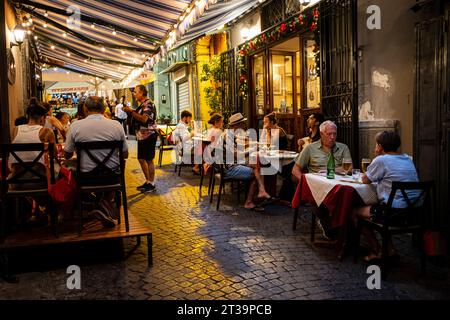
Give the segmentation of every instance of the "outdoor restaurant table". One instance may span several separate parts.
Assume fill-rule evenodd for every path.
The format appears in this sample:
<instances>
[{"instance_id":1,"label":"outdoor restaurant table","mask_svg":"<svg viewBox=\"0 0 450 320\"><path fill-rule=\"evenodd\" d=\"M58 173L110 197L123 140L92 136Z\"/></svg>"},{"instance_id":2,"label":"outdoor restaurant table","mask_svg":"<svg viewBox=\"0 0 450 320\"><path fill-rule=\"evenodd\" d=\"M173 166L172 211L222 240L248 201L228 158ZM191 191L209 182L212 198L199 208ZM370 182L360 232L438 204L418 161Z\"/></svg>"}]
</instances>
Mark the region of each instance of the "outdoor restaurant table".
<instances>
[{"instance_id":1,"label":"outdoor restaurant table","mask_svg":"<svg viewBox=\"0 0 450 320\"><path fill-rule=\"evenodd\" d=\"M292 151L280 150L262 150L250 153L250 158L258 158L258 161L263 167L268 164L270 168L268 174L264 174L268 172L261 172L264 176L264 183L266 191L273 197L276 197L277 185L277 173L281 173L283 166L287 165L295 160L298 154L298 153Z\"/></svg>"},{"instance_id":2,"label":"outdoor restaurant table","mask_svg":"<svg viewBox=\"0 0 450 320\"><path fill-rule=\"evenodd\" d=\"M344 176L336 175L334 179L327 179L325 174L303 174L292 202L292 208L296 208L303 203L309 203L318 206L324 205L328 209L331 219L331 227L336 228L344 226L350 214L354 208L366 205L376 204L378 202L375 184L364 184L354 180L349 176Z\"/></svg>"}]
</instances>

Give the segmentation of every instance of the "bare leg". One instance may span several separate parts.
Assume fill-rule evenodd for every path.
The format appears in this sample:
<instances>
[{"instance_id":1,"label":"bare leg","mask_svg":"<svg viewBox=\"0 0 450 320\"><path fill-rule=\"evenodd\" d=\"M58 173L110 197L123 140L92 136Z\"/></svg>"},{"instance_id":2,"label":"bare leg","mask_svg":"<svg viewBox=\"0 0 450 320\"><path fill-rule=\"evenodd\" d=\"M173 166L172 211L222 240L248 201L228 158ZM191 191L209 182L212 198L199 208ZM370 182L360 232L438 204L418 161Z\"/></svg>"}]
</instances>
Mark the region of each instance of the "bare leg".
<instances>
[{"instance_id":1,"label":"bare leg","mask_svg":"<svg viewBox=\"0 0 450 320\"><path fill-rule=\"evenodd\" d=\"M260 167L256 165L247 165L253 169L253 173L255 177L256 181L258 185L259 192L258 193L258 198L264 198L269 199L272 197L266 192L264 184L264 179L260 172Z\"/></svg>"},{"instance_id":2,"label":"bare leg","mask_svg":"<svg viewBox=\"0 0 450 320\"><path fill-rule=\"evenodd\" d=\"M362 228L362 233L368 244L372 253L372 254L367 257L368 260L374 258L379 257L381 253L380 248L380 246L376 238L375 234L373 230L367 227ZM358 219L360 218L365 219L369 219L370 217L370 206L366 206L364 207L360 207L353 210L352 217L355 224L356 225Z\"/></svg>"},{"instance_id":3,"label":"bare leg","mask_svg":"<svg viewBox=\"0 0 450 320\"><path fill-rule=\"evenodd\" d=\"M144 174L147 183L149 180L149 171L148 162L146 160L142 159L138 159L139 162L142 170Z\"/></svg>"},{"instance_id":4,"label":"bare leg","mask_svg":"<svg viewBox=\"0 0 450 320\"><path fill-rule=\"evenodd\" d=\"M255 207L255 205L253 202L253 198L257 190L257 186L255 178L251 183L249 189L248 194L244 207L248 209Z\"/></svg>"},{"instance_id":5,"label":"bare leg","mask_svg":"<svg viewBox=\"0 0 450 320\"><path fill-rule=\"evenodd\" d=\"M155 178L155 167L153 161L154 160L149 160L151 161L146 161L148 166L148 177L147 182L155 183L154 182Z\"/></svg>"}]
</instances>

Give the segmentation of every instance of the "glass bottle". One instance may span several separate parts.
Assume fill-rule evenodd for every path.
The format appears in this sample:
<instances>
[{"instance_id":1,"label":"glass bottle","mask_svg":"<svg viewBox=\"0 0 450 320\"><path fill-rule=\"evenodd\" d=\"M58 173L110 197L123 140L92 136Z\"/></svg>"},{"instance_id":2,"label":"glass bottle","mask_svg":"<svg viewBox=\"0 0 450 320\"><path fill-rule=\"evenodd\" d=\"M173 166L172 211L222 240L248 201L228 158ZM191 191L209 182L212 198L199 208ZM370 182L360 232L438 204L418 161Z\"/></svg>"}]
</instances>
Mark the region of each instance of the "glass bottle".
<instances>
[{"instance_id":1,"label":"glass bottle","mask_svg":"<svg viewBox=\"0 0 450 320\"><path fill-rule=\"evenodd\" d=\"M335 177L335 162L334 158L333 151L331 150L328 156L327 165L327 178L330 179L334 179Z\"/></svg>"}]
</instances>

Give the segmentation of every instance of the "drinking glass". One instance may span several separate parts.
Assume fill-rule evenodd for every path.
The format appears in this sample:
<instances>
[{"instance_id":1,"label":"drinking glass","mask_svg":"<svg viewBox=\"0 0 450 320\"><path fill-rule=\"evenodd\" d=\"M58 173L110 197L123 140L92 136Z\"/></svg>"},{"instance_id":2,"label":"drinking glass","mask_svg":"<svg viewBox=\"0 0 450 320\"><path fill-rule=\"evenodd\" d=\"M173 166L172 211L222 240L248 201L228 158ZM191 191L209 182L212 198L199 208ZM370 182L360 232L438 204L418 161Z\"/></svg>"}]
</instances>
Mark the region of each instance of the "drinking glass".
<instances>
[{"instance_id":1,"label":"drinking glass","mask_svg":"<svg viewBox=\"0 0 450 320\"><path fill-rule=\"evenodd\" d=\"M351 171L352 167L352 159L350 158L344 158L342 164L344 170L346 175Z\"/></svg>"},{"instance_id":2,"label":"drinking glass","mask_svg":"<svg viewBox=\"0 0 450 320\"><path fill-rule=\"evenodd\" d=\"M363 158L361 162L361 170L364 174L367 170L367 168L371 162L371 159L367 158Z\"/></svg>"},{"instance_id":3,"label":"drinking glass","mask_svg":"<svg viewBox=\"0 0 450 320\"><path fill-rule=\"evenodd\" d=\"M356 181L360 181L361 177L361 174L360 169L353 169L352 172L352 178Z\"/></svg>"}]
</instances>

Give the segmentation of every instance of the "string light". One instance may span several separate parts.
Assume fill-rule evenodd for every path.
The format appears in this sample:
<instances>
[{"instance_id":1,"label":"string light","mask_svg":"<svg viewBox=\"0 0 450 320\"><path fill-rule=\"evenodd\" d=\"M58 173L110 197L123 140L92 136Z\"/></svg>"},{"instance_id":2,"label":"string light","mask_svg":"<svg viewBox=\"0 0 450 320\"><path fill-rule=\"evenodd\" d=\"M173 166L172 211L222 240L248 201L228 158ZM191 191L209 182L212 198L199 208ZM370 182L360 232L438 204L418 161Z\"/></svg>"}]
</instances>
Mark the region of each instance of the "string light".
<instances>
[{"instance_id":1,"label":"string light","mask_svg":"<svg viewBox=\"0 0 450 320\"><path fill-rule=\"evenodd\" d=\"M85 58L84 63L87 63L89 61L86 59Z\"/></svg>"},{"instance_id":2,"label":"string light","mask_svg":"<svg viewBox=\"0 0 450 320\"><path fill-rule=\"evenodd\" d=\"M146 57L145 54L140 55L143 57L141 58L145 58Z\"/></svg>"},{"instance_id":3,"label":"string light","mask_svg":"<svg viewBox=\"0 0 450 320\"><path fill-rule=\"evenodd\" d=\"M117 33L114 29L112 32L113 35L116 35Z\"/></svg>"},{"instance_id":4,"label":"string light","mask_svg":"<svg viewBox=\"0 0 450 320\"><path fill-rule=\"evenodd\" d=\"M186 13L190 13L191 11L190 7L189 9L188 7L186 10Z\"/></svg>"},{"instance_id":5,"label":"string light","mask_svg":"<svg viewBox=\"0 0 450 320\"><path fill-rule=\"evenodd\" d=\"M103 47L101 48L102 52L105 52L107 50Z\"/></svg>"},{"instance_id":6,"label":"string light","mask_svg":"<svg viewBox=\"0 0 450 320\"><path fill-rule=\"evenodd\" d=\"M64 32L62 35L64 38L68 35Z\"/></svg>"},{"instance_id":7,"label":"string light","mask_svg":"<svg viewBox=\"0 0 450 320\"><path fill-rule=\"evenodd\" d=\"M66 54L69 58L71 56L70 52L67 52L67 54Z\"/></svg>"},{"instance_id":8,"label":"string light","mask_svg":"<svg viewBox=\"0 0 450 320\"><path fill-rule=\"evenodd\" d=\"M95 24L93 22L91 25L92 30L93 29L95 28Z\"/></svg>"},{"instance_id":9,"label":"string light","mask_svg":"<svg viewBox=\"0 0 450 320\"><path fill-rule=\"evenodd\" d=\"M47 23L44 23L43 26L45 28L47 28Z\"/></svg>"},{"instance_id":10,"label":"string light","mask_svg":"<svg viewBox=\"0 0 450 320\"><path fill-rule=\"evenodd\" d=\"M67 71L66 70L66 74L69 74L71 72Z\"/></svg>"},{"instance_id":11,"label":"string light","mask_svg":"<svg viewBox=\"0 0 450 320\"><path fill-rule=\"evenodd\" d=\"M48 16L47 10L44 14L45 17L49 17Z\"/></svg>"},{"instance_id":12,"label":"string light","mask_svg":"<svg viewBox=\"0 0 450 320\"><path fill-rule=\"evenodd\" d=\"M31 34L31 30L27 30L27 34L30 35Z\"/></svg>"},{"instance_id":13,"label":"string light","mask_svg":"<svg viewBox=\"0 0 450 320\"><path fill-rule=\"evenodd\" d=\"M121 53L123 55L125 55L125 51L122 50Z\"/></svg>"},{"instance_id":14,"label":"string light","mask_svg":"<svg viewBox=\"0 0 450 320\"><path fill-rule=\"evenodd\" d=\"M37 40L38 38L38 36L34 36L34 40Z\"/></svg>"},{"instance_id":15,"label":"string light","mask_svg":"<svg viewBox=\"0 0 450 320\"><path fill-rule=\"evenodd\" d=\"M138 39L136 38L133 39L134 42L138 42Z\"/></svg>"},{"instance_id":16,"label":"string light","mask_svg":"<svg viewBox=\"0 0 450 320\"><path fill-rule=\"evenodd\" d=\"M55 48L55 46L53 45L51 45L51 49L54 50Z\"/></svg>"},{"instance_id":17,"label":"string light","mask_svg":"<svg viewBox=\"0 0 450 320\"><path fill-rule=\"evenodd\" d=\"M53 69L56 73L57 69L57 68L53 68Z\"/></svg>"}]
</instances>

